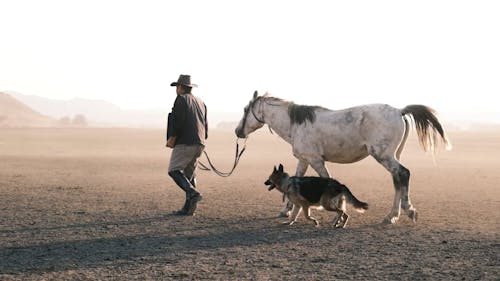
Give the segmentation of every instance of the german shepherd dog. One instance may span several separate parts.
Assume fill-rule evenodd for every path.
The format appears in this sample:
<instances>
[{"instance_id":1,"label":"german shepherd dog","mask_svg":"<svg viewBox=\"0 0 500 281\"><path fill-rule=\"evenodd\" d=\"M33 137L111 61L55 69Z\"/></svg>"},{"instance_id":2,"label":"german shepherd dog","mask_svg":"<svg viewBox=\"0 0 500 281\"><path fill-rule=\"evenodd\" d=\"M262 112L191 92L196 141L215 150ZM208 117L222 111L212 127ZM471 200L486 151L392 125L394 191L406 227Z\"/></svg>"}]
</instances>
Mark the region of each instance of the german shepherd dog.
<instances>
[{"instance_id":1,"label":"german shepherd dog","mask_svg":"<svg viewBox=\"0 0 500 281\"><path fill-rule=\"evenodd\" d=\"M265 185L269 186L269 191L275 188L283 193L283 202L287 197L294 205L293 211L289 221L282 223L291 225L296 222L299 214L304 208L304 216L309 220L313 221L315 226L319 226L319 222L314 218L310 216L310 207L321 207L329 211L333 211L338 214L333 221L334 227L339 228L345 228L349 217L346 212L346 202L351 204L357 211L362 213L368 209L368 204L360 201L353 195L347 187L336 180L331 178L311 177L300 177L290 176L284 172L282 163L277 170L275 165L273 172L265 182Z\"/></svg>"}]
</instances>

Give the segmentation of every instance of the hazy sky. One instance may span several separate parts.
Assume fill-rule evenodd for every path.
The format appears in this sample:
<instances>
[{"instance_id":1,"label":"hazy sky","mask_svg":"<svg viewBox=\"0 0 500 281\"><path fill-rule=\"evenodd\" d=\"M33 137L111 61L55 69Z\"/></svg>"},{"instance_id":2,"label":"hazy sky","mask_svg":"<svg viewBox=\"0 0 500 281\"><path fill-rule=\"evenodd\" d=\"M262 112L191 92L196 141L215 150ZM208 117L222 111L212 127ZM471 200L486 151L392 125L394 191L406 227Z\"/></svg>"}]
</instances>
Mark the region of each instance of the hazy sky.
<instances>
[{"instance_id":1,"label":"hazy sky","mask_svg":"<svg viewBox=\"0 0 500 281\"><path fill-rule=\"evenodd\" d=\"M500 111L492 100L500 95L500 1L254 1L44 1L0 0L0 91L11 91L57 99L79 97L107 100L125 109L171 108L176 91L168 85L182 73L192 75L193 81L201 86L193 92L204 99L210 111L241 112L255 89L301 104L320 105L335 109L361 104L379 102L401 107L411 103L421 103L433 107L443 114L475 119L486 117L500 119Z\"/></svg>"}]
</instances>

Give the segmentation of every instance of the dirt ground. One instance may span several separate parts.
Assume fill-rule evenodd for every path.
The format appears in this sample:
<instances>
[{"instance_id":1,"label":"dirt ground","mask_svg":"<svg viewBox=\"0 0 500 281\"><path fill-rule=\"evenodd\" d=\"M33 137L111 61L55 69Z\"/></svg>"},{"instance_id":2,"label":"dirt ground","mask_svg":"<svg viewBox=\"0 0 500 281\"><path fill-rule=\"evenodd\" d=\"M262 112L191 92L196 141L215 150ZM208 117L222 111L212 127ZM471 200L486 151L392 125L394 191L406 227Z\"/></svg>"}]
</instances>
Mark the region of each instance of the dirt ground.
<instances>
[{"instance_id":1,"label":"dirt ground","mask_svg":"<svg viewBox=\"0 0 500 281\"><path fill-rule=\"evenodd\" d=\"M263 183L275 165L282 163L287 171L293 173L296 164L290 146L264 128L248 138L247 148L236 171L231 177L223 178L206 171L198 171L199 189L204 196L194 217L180 217L168 215L183 204L183 194L166 173L171 150L164 148L164 130L142 129L0 129L0 280L500 280L500 132L485 131L448 132L454 146L452 151L439 150L434 162L432 156L421 149L412 132L401 160L411 171L411 198L419 213L419 220L415 225L404 214L396 225L380 224L391 208L394 192L389 174L371 158L353 164L327 164L331 174L349 187L358 198L370 204L370 209L364 214L357 213L347 206L351 219L346 229L335 229L329 224L334 215L323 210L312 213L320 220L320 227L316 228L302 217L292 226L281 225L283 218L276 217L283 204L278 191L267 191ZM234 153L235 136L233 132L211 130L207 151L217 167L222 170L229 170ZM307 175L315 175L310 168Z\"/></svg>"}]
</instances>

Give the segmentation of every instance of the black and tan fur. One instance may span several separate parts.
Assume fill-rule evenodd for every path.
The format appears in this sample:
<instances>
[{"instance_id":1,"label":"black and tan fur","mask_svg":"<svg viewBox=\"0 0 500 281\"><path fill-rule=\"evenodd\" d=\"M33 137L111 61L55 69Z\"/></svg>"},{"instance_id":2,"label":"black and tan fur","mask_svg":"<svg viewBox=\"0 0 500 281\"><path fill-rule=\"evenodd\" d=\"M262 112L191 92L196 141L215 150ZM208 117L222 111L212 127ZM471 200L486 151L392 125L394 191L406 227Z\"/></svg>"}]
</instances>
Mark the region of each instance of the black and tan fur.
<instances>
[{"instance_id":1,"label":"black and tan fur","mask_svg":"<svg viewBox=\"0 0 500 281\"><path fill-rule=\"evenodd\" d=\"M359 212L363 212L368 209L368 204L360 201L353 195L347 187L336 180L331 178L311 177L290 177L283 169L283 165L280 164L278 169L275 167L265 184L269 186L268 190L277 189L283 193L283 201L286 197L295 205L290 220L284 223L291 225L295 223L302 209L304 209L304 216L309 220L313 221L315 226L319 226L318 221L310 215L310 207L321 207L326 210L338 213L333 222L334 226L338 228L345 228L349 217L346 212L346 203L350 204Z\"/></svg>"}]
</instances>

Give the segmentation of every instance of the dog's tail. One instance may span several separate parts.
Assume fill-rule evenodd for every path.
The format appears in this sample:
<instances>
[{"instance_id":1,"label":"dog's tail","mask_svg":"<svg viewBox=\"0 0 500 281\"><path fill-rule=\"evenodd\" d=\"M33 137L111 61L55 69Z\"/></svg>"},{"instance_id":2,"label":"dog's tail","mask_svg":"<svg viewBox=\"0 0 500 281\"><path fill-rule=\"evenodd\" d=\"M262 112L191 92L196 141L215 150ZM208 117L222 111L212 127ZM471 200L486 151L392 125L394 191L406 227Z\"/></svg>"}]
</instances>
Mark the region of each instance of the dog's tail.
<instances>
[{"instance_id":1,"label":"dog's tail","mask_svg":"<svg viewBox=\"0 0 500 281\"><path fill-rule=\"evenodd\" d=\"M365 213L363 212L368 209L368 203L363 202L359 200L352 194L350 190L346 187L345 192L344 192L348 203L350 203L355 209L357 211L361 213Z\"/></svg>"}]
</instances>

